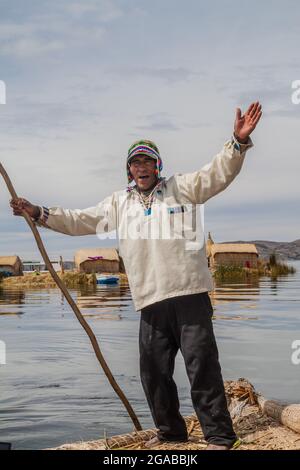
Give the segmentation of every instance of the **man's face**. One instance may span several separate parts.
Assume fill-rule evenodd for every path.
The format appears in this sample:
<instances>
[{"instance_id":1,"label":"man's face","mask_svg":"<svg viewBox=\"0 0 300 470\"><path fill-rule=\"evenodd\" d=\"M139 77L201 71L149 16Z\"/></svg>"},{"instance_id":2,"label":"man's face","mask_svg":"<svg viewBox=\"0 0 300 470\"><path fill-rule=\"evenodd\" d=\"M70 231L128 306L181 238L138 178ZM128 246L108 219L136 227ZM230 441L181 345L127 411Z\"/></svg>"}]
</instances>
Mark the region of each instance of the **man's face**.
<instances>
[{"instance_id":1,"label":"man's face","mask_svg":"<svg viewBox=\"0 0 300 470\"><path fill-rule=\"evenodd\" d=\"M146 191L152 187L156 183L157 177L155 172L156 168L156 160L148 156L144 155L139 155L132 158L130 162L130 171L135 182L138 188L143 191Z\"/></svg>"}]
</instances>

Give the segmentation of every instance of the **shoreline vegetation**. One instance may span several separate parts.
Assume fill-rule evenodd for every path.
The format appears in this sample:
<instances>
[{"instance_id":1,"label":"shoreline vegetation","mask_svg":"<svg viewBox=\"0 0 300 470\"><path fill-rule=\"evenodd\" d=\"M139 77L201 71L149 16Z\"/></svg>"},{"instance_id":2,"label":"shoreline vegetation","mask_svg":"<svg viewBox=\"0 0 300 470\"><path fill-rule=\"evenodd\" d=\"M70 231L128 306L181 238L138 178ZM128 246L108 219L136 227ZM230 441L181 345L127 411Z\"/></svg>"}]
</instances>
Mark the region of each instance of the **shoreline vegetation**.
<instances>
[{"instance_id":1,"label":"shoreline vegetation","mask_svg":"<svg viewBox=\"0 0 300 470\"><path fill-rule=\"evenodd\" d=\"M21 287L53 288L58 287L49 272L29 272L22 276L14 276L3 278L1 283L2 287L12 287L10 286ZM96 275L73 271L65 271L63 275L60 271L56 274L61 278L68 288L75 288L83 286L87 287L96 285ZM119 279L119 285L123 285L128 283L126 274L122 273L118 273ZM102 274L108 274L107 272Z\"/></svg>"},{"instance_id":2,"label":"shoreline vegetation","mask_svg":"<svg viewBox=\"0 0 300 470\"><path fill-rule=\"evenodd\" d=\"M294 274L296 269L284 262L278 261L275 253L271 253L268 260L258 259L258 268L248 268L240 266L222 265L210 270L216 281L242 281L253 277L256 278L263 276L268 276L275 280L279 276ZM56 284L49 272L29 272L21 276L2 277L0 272L0 283L2 287L8 286L27 287L36 287L55 288ZM83 272L72 271L58 272L58 274L65 283L68 288L74 288L82 286L96 286L96 275L83 273ZM117 273L119 277L119 285L129 285L126 273ZM112 274L110 273L100 273L103 274Z\"/></svg>"},{"instance_id":3,"label":"shoreline vegetation","mask_svg":"<svg viewBox=\"0 0 300 470\"><path fill-rule=\"evenodd\" d=\"M248 268L240 266L230 266L221 265L212 270L212 273L215 280L220 281L228 281L245 280L251 277L255 277L268 276L275 280L279 276L293 274L297 271L295 268L282 261L278 261L275 253L271 253L268 260L260 259L258 261L258 268Z\"/></svg>"}]
</instances>

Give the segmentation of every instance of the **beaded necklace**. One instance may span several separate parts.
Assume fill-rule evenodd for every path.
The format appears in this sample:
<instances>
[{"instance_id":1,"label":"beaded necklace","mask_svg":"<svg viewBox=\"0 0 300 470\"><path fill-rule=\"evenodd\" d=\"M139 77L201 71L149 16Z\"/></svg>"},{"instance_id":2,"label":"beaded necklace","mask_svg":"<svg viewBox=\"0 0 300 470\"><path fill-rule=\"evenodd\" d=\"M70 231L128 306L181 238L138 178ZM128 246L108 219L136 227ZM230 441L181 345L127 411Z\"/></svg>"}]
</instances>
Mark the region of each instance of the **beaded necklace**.
<instances>
[{"instance_id":1,"label":"beaded necklace","mask_svg":"<svg viewBox=\"0 0 300 470\"><path fill-rule=\"evenodd\" d=\"M140 202L144 209L144 214L146 215L150 215L151 213L151 209L152 203L154 199L154 194L157 189L161 184L163 180L164 179L160 179L153 189L149 191L141 192L135 187L135 191L138 195Z\"/></svg>"}]
</instances>

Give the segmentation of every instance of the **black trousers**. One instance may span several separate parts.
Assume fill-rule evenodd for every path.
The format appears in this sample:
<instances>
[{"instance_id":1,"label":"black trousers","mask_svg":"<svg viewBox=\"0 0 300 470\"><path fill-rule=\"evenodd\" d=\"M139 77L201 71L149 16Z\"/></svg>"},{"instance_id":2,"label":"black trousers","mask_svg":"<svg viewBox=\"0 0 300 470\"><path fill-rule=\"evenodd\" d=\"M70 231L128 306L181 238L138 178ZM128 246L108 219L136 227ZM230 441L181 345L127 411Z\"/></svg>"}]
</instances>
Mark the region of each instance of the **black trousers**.
<instances>
[{"instance_id":1,"label":"black trousers","mask_svg":"<svg viewBox=\"0 0 300 470\"><path fill-rule=\"evenodd\" d=\"M164 300L151 305L141 310L139 343L140 351L140 374L143 387L152 415L155 425L158 429L158 436L162 441L187 440L187 431L185 422L179 411L179 402L177 389L173 376L176 355L179 349L183 356L188 377L190 382L192 402L207 442L222 445L231 445L236 439L227 405L212 322L213 311L208 292L203 293L181 296Z\"/></svg>"}]
</instances>

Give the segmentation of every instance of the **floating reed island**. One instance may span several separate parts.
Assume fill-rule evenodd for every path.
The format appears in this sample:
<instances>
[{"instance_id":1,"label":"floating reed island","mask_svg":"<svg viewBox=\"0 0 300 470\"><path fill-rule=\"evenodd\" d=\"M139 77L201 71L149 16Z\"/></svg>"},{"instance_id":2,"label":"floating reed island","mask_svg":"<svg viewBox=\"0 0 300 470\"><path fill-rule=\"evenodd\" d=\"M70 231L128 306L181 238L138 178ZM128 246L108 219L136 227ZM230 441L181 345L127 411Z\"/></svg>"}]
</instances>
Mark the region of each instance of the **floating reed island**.
<instances>
[{"instance_id":1,"label":"floating reed island","mask_svg":"<svg viewBox=\"0 0 300 470\"><path fill-rule=\"evenodd\" d=\"M289 405L264 398L261 394L257 393L252 385L248 380L242 378L236 381L224 381L228 404L235 430L239 438L238 445L232 450L300 450L300 404ZM149 450L144 444L157 434L155 428L147 430L118 435L97 440L65 444L50 450ZM152 447L152 449L163 450L204 450L207 444L204 440L199 421L195 415L185 417L189 436L198 439L198 442L175 443L162 443Z\"/></svg>"},{"instance_id":2,"label":"floating reed island","mask_svg":"<svg viewBox=\"0 0 300 470\"><path fill-rule=\"evenodd\" d=\"M231 265L218 265L211 269L214 279L218 281L234 281L238 280L245 281L250 278L258 278L263 276L267 276L275 280L277 277L292 274L296 272L295 268L282 261L278 261L276 255L272 253L268 260L260 259L257 260L257 266L254 268L250 268L241 266Z\"/></svg>"},{"instance_id":3,"label":"floating reed island","mask_svg":"<svg viewBox=\"0 0 300 470\"><path fill-rule=\"evenodd\" d=\"M8 287L49 288L56 288L57 285L49 272L30 272L20 276L14 276L3 278L1 284L3 288ZM96 276L94 273L90 274L74 271L65 271L63 274L59 272L57 273L68 288L74 288L82 286L92 286L96 285ZM128 283L126 274L120 273L119 275L119 284L123 285Z\"/></svg>"}]
</instances>

